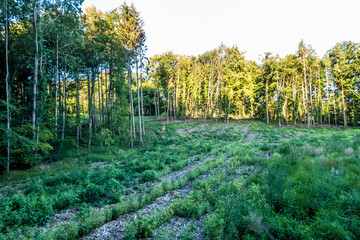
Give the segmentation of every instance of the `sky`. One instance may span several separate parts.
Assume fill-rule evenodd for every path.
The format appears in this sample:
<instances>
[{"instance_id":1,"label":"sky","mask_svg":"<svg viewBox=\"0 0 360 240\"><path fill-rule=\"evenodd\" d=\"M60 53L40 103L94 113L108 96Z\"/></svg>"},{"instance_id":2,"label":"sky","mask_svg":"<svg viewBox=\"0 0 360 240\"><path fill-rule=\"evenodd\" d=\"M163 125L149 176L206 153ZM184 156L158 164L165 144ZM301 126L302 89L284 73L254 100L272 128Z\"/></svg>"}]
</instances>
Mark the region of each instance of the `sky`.
<instances>
[{"instance_id":1,"label":"sky","mask_svg":"<svg viewBox=\"0 0 360 240\"><path fill-rule=\"evenodd\" d=\"M236 45L240 50L245 52L246 59L259 62L265 52L271 52L282 57L288 54L295 53L299 42L302 38L306 44L311 44L318 56L322 57L325 53L337 43L343 41L360 42L360 20L359 16L360 0L216 0L126 0L127 5L133 3L145 23L145 31L147 38L146 44L148 48L147 56L149 57L169 51L183 55L197 55L216 48L222 43L228 46ZM82 8L94 6L103 11L108 11L120 6L125 2L121 0L85 0Z\"/></svg>"}]
</instances>

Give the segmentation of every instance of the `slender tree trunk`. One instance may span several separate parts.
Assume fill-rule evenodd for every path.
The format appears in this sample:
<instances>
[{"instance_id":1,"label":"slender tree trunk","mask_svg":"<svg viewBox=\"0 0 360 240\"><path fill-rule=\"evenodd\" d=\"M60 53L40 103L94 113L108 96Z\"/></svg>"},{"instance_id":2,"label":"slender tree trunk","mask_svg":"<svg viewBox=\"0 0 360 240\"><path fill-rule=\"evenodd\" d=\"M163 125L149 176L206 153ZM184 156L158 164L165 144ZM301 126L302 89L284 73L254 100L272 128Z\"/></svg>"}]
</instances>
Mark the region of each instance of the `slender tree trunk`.
<instances>
[{"instance_id":1,"label":"slender tree trunk","mask_svg":"<svg viewBox=\"0 0 360 240\"><path fill-rule=\"evenodd\" d=\"M155 85L154 94L154 103L155 111L156 119L158 119L157 104L157 88Z\"/></svg>"},{"instance_id":2,"label":"slender tree trunk","mask_svg":"<svg viewBox=\"0 0 360 240\"><path fill-rule=\"evenodd\" d=\"M129 58L128 63L128 71L129 85L130 103L131 115L132 133L133 139L136 139L135 123L134 114L134 104L133 99L132 82L132 76L130 60Z\"/></svg>"},{"instance_id":3,"label":"slender tree trunk","mask_svg":"<svg viewBox=\"0 0 360 240\"><path fill-rule=\"evenodd\" d=\"M314 125L315 120L314 113L313 99L312 94L313 90L312 83L312 71L310 67L309 87L309 93L311 108L311 125Z\"/></svg>"},{"instance_id":4,"label":"slender tree trunk","mask_svg":"<svg viewBox=\"0 0 360 240\"><path fill-rule=\"evenodd\" d=\"M38 43L38 29L37 10L37 1L35 1L34 5L33 16L34 36L35 49L34 68L34 74L33 93L33 110L32 114L33 134L33 138L35 141L36 129L36 120L37 100L37 93L38 73L38 66L39 62L38 57L39 50Z\"/></svg>"},{"instance_id":5,"label":"slender tree trunk","mask_svg":"<svg viewBox=\"0 0 360 240\"><path fill-rule=\"evenodd\" d=\"M91 143L92 124L92 116L91 112L92 106L91 96L90 79L89 72L87 75L87 81L88 97L88 116L89 122L88 131L89 135L88 142L88 149L90 149Z\"/></svg>"},{"instance_id":6,"label":"slender tree trunk","mask_svg":"<svg viewBox=\"0 0 360 240\"><path fill-rule=\"evenodd\" d=\"M333 89L333 104L334 108L335 126L337 126L337 118L336 105L335 92Z\"/></svg>"},{"instance_id":7,"label":"slender tree trunk","mask_svg":"<svg viewBox=\"0 0 360 240\"><path fill-rule=\"evenodd\" d=\"M93 103L92 101L93 111L92 109L93 117L93 122L94 132L96 135L97 131L97 117L96 100L95 87L96 79L96 75L94 71L95 77L94 75L93 81L92 83L94 88L92 90L95 92L92 92L92 99Z\"/></svg>"},{"instance_id":8,"label":"slender tree trunk","mask_svg":"<svg viewBox=\"0 0 360 240\"><path fill-rule=\"evenodd\" d=\"M293 83L294 81L293 86L293 115L294 125L296 125L296 120L297 116L296 111L297 106L296 105L296 81L294 75L293 77Z\"/></svg>"},{"instance_id":9,"label":"slender tree trunk","mask_svg":"<svg viewBox=\"0 0 360 240\"><path fill-rule=\"evenodd\" d=\"M304 81L305 87L304 85L305 91L305 100L307 116L307 128L309 128L311 124L310 112L309 111L308 97L307 84L306 71L305 58L303 58L303 67Z\"/></svg>"},{"instance_id":10,"label":"slender tree trunk","mask_svg":"<svg viewBox=\"0 0 360 240\"><path fill-rule=\"evenodd\" d=\"M192 119L193 109L192 99L190 97L190 121Z\"/></svg>"},{"instance_id":11,"label":"slender tree trunk","mask_svg":"<svg viewBox=\"0 0 360 240\"><path fill-rule=\"evenodd\" d=\"M11 134L10 117L10 105L9 107L10 102L10 98L9 77L9 72L8 51L9 33L9 29L8 8L8 0L6 0L5 3L5 21L6 19L5 26L5 32L6 30L5 37L5 44L6 72L6 76L5 80L6 84L6 100L7 108L6 106L7 112L7 159L6 170L8 174L10 171L10 162L11 158L10 154L11 142L11 137L10 132Z\"/></svg>"},{"instance_id":12,"label":"slender tree trunk","mask_svg":"<svg viewBox=\"0 0 360 240\"><path fill-rule=\"evenodd\" d=\"M140 65L141 63L140 68L140 81L141 97L141 113L142 129L143 134L145 137L145 131L144 116L143 95L143 89L142 82L143 84L142 71L143 66L142 63L142 58L141 56ZM150 114L151 116L151 113Z\"/></svg>"},{"instance_id":13,"label":"slender tree trunk","mask_svg":"<svg viewBox=\"0 0 360 240\"><path fill-rule=\"evenodd\" d=\"M66 68L63 76L63 89L62 106L62 130L61 134L62 133L61 139L63 142L64 138L65 126L66 122L65 124L66 114L66 74L65 76L66 72Z\"/></svg>"},{"instance_id":14,"label":"slender tree trunk","mask_svg":"<svg viewBox=\"0 0 360 240\"><path fill-rule=\"evenodd\" d=\"M98 98L99 118L100 124L102 124L102 111L101 96L101 83L102 73L102 69L100 66L100 75L98 79Z\"/></svg>"},{"instance_id":15,"label":"slender tree trunk","mask_svg":"<svg viewBox=\"0 0 360 240\"><path fill-rule=\"evenodd\" d=\"M204 119L206 122L209 107L210 101L210 95L211 87L212 73L212 69L211 70L209 81L208 87L207 98L207 102L205 114ZM211 65L210 68L213 68L212 67Z\"/></svg>"},{"instance_id":16,"label":"slender tree trunk","mask_svg":"<svg viewBox=\"0 0 360 240\"><path fill-rule=\"evenodd\" d=\"M105 114L107 117L107 122L110 126L109 110L109 105L108 107L109 102L108 91L107 74L106 69L105 67L105 73L104 71L105 76L104 81L105 79Z\"/></svg>"},{"instance_id":17,"label":"slender tree trunk","mask_svg":"<svg viewBox=\"0 0 360 240\"><path fill-rule=\"evenodd\" d=\"M173 103L172 107L173 109L173 119L176 120L176 107L177 91L177 85L174 86L173 97L173 101L172 99Z\"/></svg>"},{"instance_id":18,"label":"slender tree trunk","mask_svg":"<svg viewBox=\"0 0 360 240\"><path fill-rule=\"evenodd\" d=\"M216 122L218 121L219 109L218 111L219 105L218 107L219 103L219 75L217 80L216 95L216 104L215 108L216 114Z\"/></svg>"},{"instance_id":19,"label":"slender tree trunk","mask_svg":"<svg viewBox=\"0 0 360 240\"><path fill-rule=\"evenodd\" d=\"M320 122L321 126L323 123L323 115L322 117L323 111L322 93L321 82L320 70L319 68L319 73L318 78L319 82L318 89L318 95L319 101L318 99L319 105L319 111Z\"/></svg>"},{"instance_id":20,"label":"slender tree trunk","mask_svg":"<svg viewBox=\"0 0 360 240\"><path fill-rule=\"evenodd\" d=\"M105 74L106 69L104 66L104 70L103 68L101 72L100 84L101 100L101 108L102 122L100 123L104 123L105 121L105 117L104 100L103 86L104 82L104 76L106 73ZM106 97L106 93L105 91L105 95Z\"/></svg>"},{"instance_id":21,"label":"slender tree trunk","mask_svg":"<svg viewBox=\"0 0 360 240\"><path fill-rule=\"evenodd\" d=\"M37 145L39 143L39 139L40 125L41 124L40 119L41 116L39 112L39 106L41 106L41 98L43 94L38 94L40 93L39 92L37 88L37 94L38 98L37 102L36 123L36 141ZM43 72L43 52L41 49L40 54L40 66L39 71L40 77L40 81L42 80ZM41 24L39 27L39 32L41 32ZM43 93L43 91L41 92Z\"/></svg>"},{"instance_id":22,"label":"slender tree trunk","mask_svg":"<svg viewBox=\"0 0 360 240\"><path fill-rule=\"evenodd\" d=\"M269 81L267 76L266 78L266 87L265 91L266 97L265 95L266 99L266 112L267 120L267 124L269 124L269 116L270 118L269 113L269 106L268 93L268 89Z\"/></svg>"},{"instance_id":23,"label":"slender tree trunk","mask_svg":"<svg viewBox=\"0 0 360 240\"><path fill-rule=\"evenodd\" d=\"M55 85L55 117L55 139L57 139L58 131L58 96L58 91L59 73L59 57L58 40L58 36L57 34L56 41L56 68Z\"/></svg>"},{"instance_id":24,"label":"slender tree trunk","mask_svg":"<svg viewBox=\"0 0 360 240\"><path fill-rule=\"evenodd\" d=\"M77 74L76 79L76 121L77 131L76 139L77 149L79 149L80 135L80 109L79 92L79 77Z\"/></svg>"},{"instance_id":25,"label":"slender tree trunk","mask_svg":"<svg viewBox=\"0 0 360 240\"><path fill-rule=\"evenodd\" d=\"M277 100L278 107L277 108L278 115L278 119L279 123L278 121L279 126L281 126L281 113L280 100L280 96L279 85L279 81L277 78L277 92L278 100L277 98L278 102Z\"/></svg>"},{"instance_id":26,"label":"slender tree trunk","mask_svg":"<svg viewBox=\"0 0 360 240\"><path fill-rule=\"evenodd\" d=\"M347 123L346 108L345 100L344 87L343 78L341 81L341 87L342 101L343 115L344 123L344 127L347 127Z\"/></svg>"},{"instance_id":27,"label":"slender tree trunk","mask_svg":"<svg viewBox=\"0 0 360 240\"><path fill-rule=\"evenodd\" d=\"M170 102L170 91L171 90L167 89L168 90L167 103L167 122L169 122L169 116Z\"/></svg>"},{"instance_id":28,"label":"slender tree trunk","mask_svg":"<svg viewBox=\"0 0 360 240\"><path fill-rule=\"evenodd\" d=\"M109 69L109 88L108 92L109 96L108 102L109 114L109 123L111 131L114 131L113 111L113 91L114 85L113 80L113 76L112 59L112 53L111 55ZM131 107L130 106L130 111L131 111ZM130 119L131 121L131 116ZM132 137L131 140L132 142ZM130 105L130 103L128 104ZM130 87L130 84L129 85Z\"/></svg>"},{"instance_id":29,"label":"slender tree trunk","mask_svg":"<svg viewBox=\"0 0 360 240\"><path fill-rule=\"evenodd\" d=\"M328 119L329 126L331 126L330 110L330 101L331 101L329 93L329 85L328 78L326 75L327 88L326 86L327 90L327 99L328 97L327 101L328 99L327 103Z\"/></svg>"},{"instance_id":30,"label":"slender tree trunk","mask_svg":"<svg viewBox=\"0 0 360 240\"><path fill-rule=\"evenodd\" d=\"M92 134L93 116L93 101L95 81L95 73L93 69L92 71L92 75L91 79L92 83L90 88L90 78L88 74L88 92L89 112L89 134L88 145L88 149L90 149L91 145L92 138Z\"/></svg>"},{"instance_id":31,"label":"slender tree trunk","mask_svg":"<svg viewBox=\"0 0 360 240\"><path fill-rule=\"evenodd\" d=\"M158 113L159 121L161 117L160 106L160 92L158 88L157 90L157 96L158 102L157 100L158 105L157 103L158 111L157 110Z\"/></svg>"},{"instance_id":32,"label":"slender tree trunk","mask_svg":"<svg viewBox=\"0 0 360 240\"><path fill-rule=\"evenodd\" d=\"M142 141L142 128L141 111L140 94L139 82L138 69L138 60L136 56L136 80L137 90L138 106L138 114L139 130L139 137L141 143Z\"/></svg>"},{"instance_id":33,"label":"slender tree trunk","mask_svg":"<svg viewBox=\"0 0 360 240\"><path fill-rule=\"evenodd\" d=\"M227 124L229 124L229 120L230 112L231 103L229 99L228 109L227 114Z\"/></svg>"}]
</instances>

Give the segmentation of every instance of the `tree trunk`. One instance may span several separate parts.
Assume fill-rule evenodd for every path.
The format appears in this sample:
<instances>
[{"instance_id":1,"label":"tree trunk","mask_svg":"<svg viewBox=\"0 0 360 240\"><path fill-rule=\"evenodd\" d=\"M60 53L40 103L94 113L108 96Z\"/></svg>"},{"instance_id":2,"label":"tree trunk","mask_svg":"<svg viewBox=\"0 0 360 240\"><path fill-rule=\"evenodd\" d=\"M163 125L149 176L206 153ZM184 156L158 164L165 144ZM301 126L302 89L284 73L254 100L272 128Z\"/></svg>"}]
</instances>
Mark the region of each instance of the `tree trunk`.
<instances>
[{"instance_id":1,"label":"tree trunk","mask_svg":"<svg viewBox=\"0 0 360 240\"><path fill-rule=\"evenodd\" d=\"M219 108L218 104L219 106L219 77L217 81L216 96L216 104L215 108L216 114L216 122L218 121L218 117L219 113L218 108Z\"/></svg>"},{"instance_id":2,"label":"tree trunk","mask_svg":"<svg viewBox=\"0 0 360 240\"><path fill-rule=\"evenodd\" d=\"M130 59L128 59L128 71L129 87L130 103L131 119L132 129L132 133L133 139L136 139L135 125L134 114L134 105L133 100L132 83L132 75L131 68ZM131 143L132 145L132 142Z\"/></svg>"},{"instance_id":3,"label":"tree trunk","mask_svg":"<svg viewBox=\"0 0 360 240\"><path fill-rule=\"evenodd\" d=\"M92 75L91 79L92 83L90 88L90 78L88 74L88 96L89 110L88 108L89 114L89 135L88 144L88 148L89 150L91 146L92 134L93 116L93 100L95 81L95 73L93 69L92 71Z\"/></svg>"},{"instance_id":4,"label":"tree trunk","mask_svg":"<svg viewBox=\"0 0 360 240\"><path fill-rule=\"evenodd\" d=\"M266 112L267 120L267 124L269 124L269 106L268 93L268 89L269 81L267 76L266 79L266 91L265 89L266 95Z\"/></svg>"},{"instance_id":5,"label":"tree trunk","mask_svg":"<svg viewBox=\"0 0 360 240\"><path fill-rule=\"evenodd\" d=\"M65 121L66 115L66 69L63 76L63 89L62 106L62 130L61 134L62 132L61 140L64 141L65 123L66 125ZM62 143L63 145L63 142Z\"/></svg>"},{"instance_id":6,"label":"tree trunk","mask_svg":"<svg viewBox=\"0 0 360 240\"><path fill-rule=\"evenodd\" d=\"M210 93L211 89L210 91L211 86L212 72L212 68L211 71L209 81L208 87L207 98L207 102L205 114L204 119L206 122L209 107L210 99Z\"/></svg>"},{"instance_id":7,"label":"tree trunk","mask_svg":"<svg viewBox=\"0 0 360 240\"><path fill-rule=\"evenodd\" d=\"M335 126L337 126L337 118L336 105L335 92L333 89L333 100L334 110Z\"/></svg>"},{"instance_id":8,"label":"tree trunk","mask_svg":"<svg viewBox=\"0 0 360 240\"><path fill-rule=\"evenodd\" d=\"M170 101L170 91L171 90L167 89L168 90L167 103L167 122L169 122L169 115Z\"/></svg>"},{"instance_id":9,"label":"tree trunk","mask_svg":"<svg viewBox=\"0 0 360 240\"><path fill-rule=\"evenodd\" d=\"M156 119L158 119L157 104L157 89L155 84L154 95L154 100L155 114Z\"/></svg>"},{"instance_id":10,"label":"tree trunk","mask_svg":"<svg viewBox=\"0 0 360 240\"><path fill-rule=\"evenodd\" d=\"M157 103L158 111L157 110L159 118L159 121L161 117L160 108L160 93L158 88L157 91L157 96L158 102L157 100L158 105Z\"/></svg>"},{"instance_id":11,"label":"tree trunk","mask_svg":"<svg viewBox=\"0 0 360 240\"><path fill-rule=\"evenodd\" d=\"M142 62L142 58L141 56L140 65L141 63L140 68L140 81L141 97L141 114L142 128L143 134L145 137L145 132L144 115L143 98L143 89L142 84L143 80L142 75L142 66L143 68ZM151 116L151 113L150 114Z\"/></svg>"},{"instance_id":12,"label":"tree trunk","mask_svg":"<svg viewBox=\"0 0 360 240\"><path fill-rule=\"evenodd\" d=\"M321 81L320 70L319 68L319 73L318 78L319 82L318 89L318 94L319 110L320 123L322 126L323 122L323 115L322 117L323 111L322 94Z\"/></svg>"},{"instance_id":13,"label":"tree trunk","mask_svg":"<svg viewBox=\"0 0 360 240\"><path fill-rule=\"evenodd\" d=\"M309 93L311 108L311 125L314 125L315 120L314 113L313 99L312 94L313 90L311 89L313 88L312 85L312 71L310 67L309 87Z\"/></svg>"},{"instance_id":14,"label":"tree trunk","mask_svg":"<svg viewBox=\"0 0 360 240\"><path fill-rule=\"evenodd\" d=\"M308 97L307 84L306 71L305 58L303 58L303 67L304 81L305 87L304 85L305 91L305 100L307 115L307 128L309 128L311 124L310 112L309 111Z\"/></svg>"},{"instance_id":15,"label":"tree trunk","mask_svg":"<svg viewBox=\"0 0 360 240\"><path fill-rule=\"evenodd\" d=\"M6 85L6 93L7 123L7 159L6 170L8 174L10 171L10 156L11 140L10 131L11 133L10 118L10 109L9 102L10 98L9 77L9 73L8 52L9 32L8 6L8 1L6 0L5 3L5 21L6 19L5 26L5 32L6 30L5 37L5 43L6 73L6 79L5 77Z\"/></svg>"},{"instance_id":16,"label":"tree trunk","mask_svg":"<svg viewBox=\"0 0 360 240\"><path fill-rule=\"evenodd\" d=\"M330 110L330 101L331 101L329 93L329 85L328 78L326 75L327 93L327 99L328 97L327 101L328 99L327 103L328 119L328 123L330 127L331 125Z\"/></svg>"},{"instance_id":17,"label":"tree trunk","mask_svg":"<svg viewBox=\"0 0 360 240\"><path fill-rule=\"evenodd\" d=\"M104 81L105 79L105 112L104 116L108 117L107 118L107 122L110 126L109 110L109 105L108 107L109 102L108 93L108 89L107 76L106 67L105 69L105 73L104 71L105 76Z\"/></svg>"},{"instance_id":18,"label":"tree trunk","mask_svg":"<svg viewBox=\"0 0 360 240\"><path fill-rule=\"evenodd\" d=\"M280 103L281 105L280 100L280 96L279 85L279 81L277 78L277 94L278 98L277 100L278 108L277 106L278 117L278 121L279 121L278 123L280 127L281 125L281 110Z\"/></svg>"},{"instance_id":19,"label":"tree trunk","mask_svg":"<svg viewBox=\"0 0 360 240\"><path fill-rule=\"evenodd\" d=\"M59 57L58 40L58 36L57 34L56 43L56 68L55 85L55 117L55 139L57 139L58 132L57 126L58 128L58 91L59 73Z\"/></svg>"},{"instance_id":20,"label":"tree trunk","mask_svg":"<svg viewBox=\"0 0 360 240\"><path fill-rule=\"evenodd\" d=\"M77 74L76 79L76 121L77 131L76 139L77 149L79 149L80 133L80 109L79 92L79 77Z\"/></svg>"},{"instance_id":21,"label":"tree trunk","mask_svg":"<svg viewBox=\"0 0 360 240\"><path fill-rule=\"evenodd\" d=\"M102 73L102 69L100 66L100 75L98 79L98 98L99 118L100 124L102 124L102 110L101 95L101 83Z\"/></svg>"},{"instance_id":22,"label":"tree trunk","mask_svg":"<svg viewBox=\"0 0 360 240\"><path fill-rule=\"evenodd\" d=\"M138 69L138 60L136 56L136 80L137 90L138 106L138 115L139 131L139 137L141 143L142 141L142 126L141 115L141 111L140 94L139 82Z\"/></svg>"},{"instance_id":23,"label":"tree trunk","mask_svg":"<svg viewBox=\"0 0 360 240\"><path fill-rule=\"evenodd\" d=\"M296 116L297 118L296 110L297 106L296 105L296 81L294 75L293 78L293 115L294 125L296 125Z\"/></svg>"},{"instance_id":24,"label":"tree trunk","mask_svg":"<svg viewBox=\"0 0 360 240\"><path fill-rule=\"evenodd\" d=\"M343 115L344 123L344 127L347 127L346 110L345 97L344 90L344 86L343 79L341 80L341 84L342 100Z\"/></svg>"},{"instance_id":25,"label":"tree trunk","mask_svg":"<svg viewBox=\"0 0 360 240\"><path fill-rule=\"evenodd\" d=\"M33 135L33 140L35 140L36 131L36 120L37 100L37 93L38 73L38 61L39 63L38 56L39 51L38 42L38 29L37 10L37 1L35 1L34 5L33 16L34 36L35 49L34 68L34 74L33 93L33 110L32 115Z\"/></svg>"}]
</instances>

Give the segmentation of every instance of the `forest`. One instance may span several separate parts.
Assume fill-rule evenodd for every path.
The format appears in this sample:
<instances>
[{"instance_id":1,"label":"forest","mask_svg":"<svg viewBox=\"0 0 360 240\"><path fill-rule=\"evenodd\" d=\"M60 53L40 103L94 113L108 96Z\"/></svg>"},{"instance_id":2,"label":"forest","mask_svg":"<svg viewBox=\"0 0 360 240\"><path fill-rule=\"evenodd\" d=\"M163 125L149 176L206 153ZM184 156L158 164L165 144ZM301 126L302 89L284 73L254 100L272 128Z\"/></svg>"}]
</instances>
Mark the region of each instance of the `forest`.
<instances>
[{"instance_id":1,"label":"forest","mask_svg":"<svg viewBox=\"0 0 360 240\"><path fill-rule=\"evenodd\" d=\"M171 51L147 57L145 23L136 7L125 3L110 11L103 12L94 7L81 10L83 0L1 0L0 22L0 93L0 207L0 239L136 239L143 238L168 239L360 239L360 161L360 43L349 41L338 42L320 58L311 45L301 40L294 52L282 57L266 51L260 62L247 60L241 47L219 44L216 48L195 56L178 55Z\"/></svg>"}]
</instances>

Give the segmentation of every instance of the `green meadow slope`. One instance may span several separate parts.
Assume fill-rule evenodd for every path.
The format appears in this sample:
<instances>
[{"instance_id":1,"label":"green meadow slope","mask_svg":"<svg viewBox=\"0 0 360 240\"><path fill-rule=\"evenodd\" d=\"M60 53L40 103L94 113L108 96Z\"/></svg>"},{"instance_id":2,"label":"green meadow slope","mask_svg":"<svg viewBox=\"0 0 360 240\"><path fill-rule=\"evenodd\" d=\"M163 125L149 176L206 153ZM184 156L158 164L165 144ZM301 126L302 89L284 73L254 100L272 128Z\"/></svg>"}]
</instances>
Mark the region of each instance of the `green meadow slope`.
<instances>
[{"instance_id":1,"label":"green meadow slope","mask_svg":"<svg viewBox=\"0 0 360 240\"><path fill-rule=\"evenodd\" d=\"M94 148L90 150L77 150L66 152L64 159L52 163L40 165L26 171L16 171L1 177L0 202L0 239L211 239L360 239L360 129L347 130L314 128L310 130L291 126L281 128L254 121L234 121L229 124L210 122L155 122L149 121L143 148L122 149L115 146Z\"/></svg>"}]
</instances>

